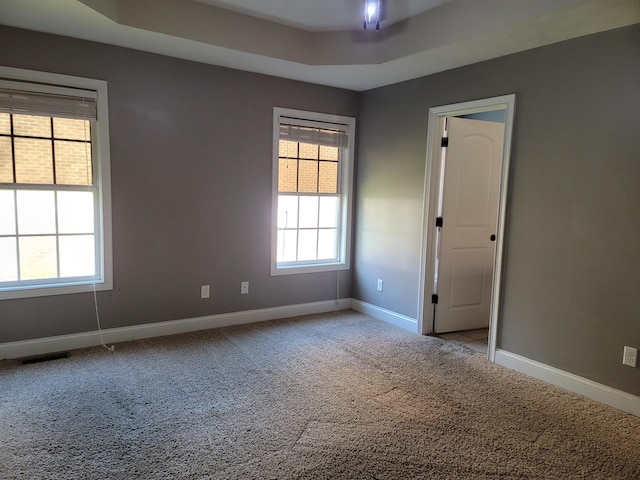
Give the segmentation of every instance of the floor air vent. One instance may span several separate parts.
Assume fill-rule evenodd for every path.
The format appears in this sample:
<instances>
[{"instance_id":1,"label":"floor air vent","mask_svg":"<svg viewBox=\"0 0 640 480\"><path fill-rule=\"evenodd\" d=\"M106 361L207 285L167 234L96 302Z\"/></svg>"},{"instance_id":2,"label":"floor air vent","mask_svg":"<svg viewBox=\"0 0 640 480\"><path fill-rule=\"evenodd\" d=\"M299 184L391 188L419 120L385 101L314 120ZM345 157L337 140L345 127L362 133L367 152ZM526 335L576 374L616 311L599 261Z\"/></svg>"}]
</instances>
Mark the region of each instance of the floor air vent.
<instances>
[{"instance_id":1,"label":"floor air vent","mask_svg":"<svg viewBox=\"0 0 640 480\"><path fill-rule=\"evenodd\" d=\"M43 355L28 357L22 358L21 362L23 365L35 363L45 362L69 357L69 352L58 352L60 353L55 353Z\"/></svg>"}]
</instances>

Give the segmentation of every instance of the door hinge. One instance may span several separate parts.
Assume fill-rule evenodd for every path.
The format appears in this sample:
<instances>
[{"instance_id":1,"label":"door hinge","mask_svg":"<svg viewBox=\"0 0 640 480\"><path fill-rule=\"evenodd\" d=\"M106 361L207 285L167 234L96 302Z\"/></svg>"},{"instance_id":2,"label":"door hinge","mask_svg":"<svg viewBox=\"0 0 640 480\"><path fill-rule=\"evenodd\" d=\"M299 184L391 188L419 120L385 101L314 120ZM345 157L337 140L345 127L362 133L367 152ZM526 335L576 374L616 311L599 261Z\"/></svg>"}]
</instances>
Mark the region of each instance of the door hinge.
<instances>
[{"instance_id":1,"label":"door hinge","mask_svg":"<svg viewBox=\"0 0 640 480\"><path fill-rule=\"evenodd\" d=\"M434 304L438 304L438 294L432 294L432 299L431 303Z\"/></svg>"},{"instance_id":2,"label":"door hinge","mask_svg":"<svg viewBox=\"0 0 640 480\"><path fill-rule=\"evenodd\" d=\"M436 220L435 226L438 227L442 227L443 225L443 217L437 217Z\"/></svg>"},{"instance_id":3,"label":"door hinge","mask_svg":"<svg viewBox=\"0 0 640 480\"><path fill-rule=\"evenodd\" d=\"M449 139L448 137L442 137L441 140L441 147L448 147Z\"/></svg>"}]
</instances>

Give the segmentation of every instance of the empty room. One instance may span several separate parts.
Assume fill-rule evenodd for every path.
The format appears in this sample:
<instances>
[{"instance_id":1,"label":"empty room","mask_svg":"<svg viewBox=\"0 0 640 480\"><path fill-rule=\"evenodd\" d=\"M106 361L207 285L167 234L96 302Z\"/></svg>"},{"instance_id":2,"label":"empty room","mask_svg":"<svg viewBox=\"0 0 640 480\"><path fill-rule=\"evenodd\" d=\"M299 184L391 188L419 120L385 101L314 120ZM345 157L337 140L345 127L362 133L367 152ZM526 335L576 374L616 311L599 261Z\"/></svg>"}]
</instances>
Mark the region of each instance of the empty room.
<instances>
[{"instance_id":1,"label":"empty room","mask_svg":"<svg viewBox=\"0 0 640 480\"><path fill-rule=\"evenodd\" d=\"M640 134L640 1L627 0L0 0L0 305L0 479L481 479L640 479Z\"/></svg>"}]
</instances>

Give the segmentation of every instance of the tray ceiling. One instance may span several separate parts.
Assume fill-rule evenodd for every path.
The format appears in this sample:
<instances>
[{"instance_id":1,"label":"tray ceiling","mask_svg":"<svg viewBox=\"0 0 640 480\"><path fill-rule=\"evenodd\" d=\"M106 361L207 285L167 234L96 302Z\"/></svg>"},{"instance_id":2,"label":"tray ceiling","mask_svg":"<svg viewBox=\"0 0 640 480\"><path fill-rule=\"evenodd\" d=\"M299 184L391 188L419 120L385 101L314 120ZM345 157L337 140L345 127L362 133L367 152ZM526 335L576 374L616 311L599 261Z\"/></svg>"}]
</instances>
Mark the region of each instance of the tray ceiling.
<instances>
[{"instance_id":1,"label":"tray ceiling","mask_svg":"<svg viewBox=\"0 0 640 480\"><path fill-rule=\"evenodd\" d=\"M48 0L0 0L0 24L89 40L243 70L360 91L391 84L584 35L640 23L640 0L453 0L390 0L383 2L382 29L365 31L361 29L363 4L360 0Z\"/></svg>"}]
</instances>

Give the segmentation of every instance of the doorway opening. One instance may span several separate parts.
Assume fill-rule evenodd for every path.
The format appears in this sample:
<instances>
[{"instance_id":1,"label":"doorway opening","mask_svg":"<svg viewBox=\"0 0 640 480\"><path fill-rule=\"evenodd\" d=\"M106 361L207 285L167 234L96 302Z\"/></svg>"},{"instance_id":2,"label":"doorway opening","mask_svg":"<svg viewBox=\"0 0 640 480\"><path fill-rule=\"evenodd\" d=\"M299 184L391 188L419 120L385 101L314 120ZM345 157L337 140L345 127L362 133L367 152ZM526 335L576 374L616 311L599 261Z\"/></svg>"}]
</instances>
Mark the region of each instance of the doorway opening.
<instances>
[{"instance_id":1,"label":"doorway opening","mask_svg":"<svg viewBox=\"0 0 640 480\"><path fill-rule=\"evenodd\" d=\"M418 318L420 331L424 334L464 331L459 333L476 341L486 334L488 359L494 361L499 316L506 202L508 187L510 150L515 102L515 94L431 108L429 112L422 245Z\"/></svg>"}]
</instances>

